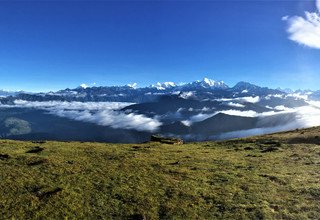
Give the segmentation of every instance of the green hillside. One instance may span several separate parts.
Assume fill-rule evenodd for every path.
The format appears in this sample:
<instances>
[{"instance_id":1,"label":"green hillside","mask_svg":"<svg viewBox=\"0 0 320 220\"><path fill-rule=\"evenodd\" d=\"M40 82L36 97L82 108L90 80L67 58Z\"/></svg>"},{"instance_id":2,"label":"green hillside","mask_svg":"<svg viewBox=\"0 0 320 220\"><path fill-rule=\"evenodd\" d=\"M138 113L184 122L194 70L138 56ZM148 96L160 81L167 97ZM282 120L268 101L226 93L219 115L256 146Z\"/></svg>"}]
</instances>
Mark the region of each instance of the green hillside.
<instances>
[{"instance_id":1,"label":"green hillside","mask_svg":"<svg viewBox=\"0 0 320 220\"><path fill-rule=\"evenodd\" d=\"M177 145L163 144L155 142L140 144L119 144L64 142L23 142L7 140L0 140L0 219L7 219L165 219L318 219L320 214L320 127L303 130L222 142L206 142Z\"/></svg>"}]
</instances>

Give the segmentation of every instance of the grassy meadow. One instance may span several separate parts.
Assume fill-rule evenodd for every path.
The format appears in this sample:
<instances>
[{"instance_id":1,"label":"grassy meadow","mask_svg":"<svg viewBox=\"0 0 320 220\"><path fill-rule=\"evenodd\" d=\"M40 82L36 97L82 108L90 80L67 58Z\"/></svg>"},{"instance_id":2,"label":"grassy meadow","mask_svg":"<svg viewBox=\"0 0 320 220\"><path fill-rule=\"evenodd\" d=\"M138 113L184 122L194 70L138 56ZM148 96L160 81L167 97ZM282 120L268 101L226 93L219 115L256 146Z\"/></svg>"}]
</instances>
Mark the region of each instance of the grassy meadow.
<instances>
[{"instance_id":1,"label":"grassy meadow","mask_svg":"<svg viewBox=\"0 0 320 220\"><path fill-rule=\"evenodd\" d=\"M6 140L0 140L0 219L320 219L320 128L309 129L221 142L204 142L175 145L154 142L139 144L121 144L66 142L26 142Z\"/></svg>"}]
</instances>

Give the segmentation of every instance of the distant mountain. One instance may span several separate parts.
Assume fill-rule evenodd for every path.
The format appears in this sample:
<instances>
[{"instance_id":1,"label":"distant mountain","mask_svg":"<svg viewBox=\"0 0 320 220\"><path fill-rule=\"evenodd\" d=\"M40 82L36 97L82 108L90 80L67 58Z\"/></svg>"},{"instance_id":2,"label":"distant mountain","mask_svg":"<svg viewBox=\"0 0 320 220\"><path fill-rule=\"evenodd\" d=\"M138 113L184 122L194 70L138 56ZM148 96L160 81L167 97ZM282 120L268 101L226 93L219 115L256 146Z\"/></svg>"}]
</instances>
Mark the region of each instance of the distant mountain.
<instances>
[{"instance_id":1,"label":"distant mountain","mask_svg":"<svg viewBox=\"0 0 320 220\"><path fill-rule=\"evenodd\" d=\"M195 124L191 126L191 129L195 134L209 136L220 134L224 132L228 132L254 128L258 120L257 118L253 117L245 117L223 114L224 113L220 113L218 114L213 116L203 121L195 123Z\"/></svg>"},{"instance_id":2,"label":"distant mountain","mask_svg":"<svg viewBox=\"0 0 320 220\"><path fill-rule=\"evenodd\" d=\"M164 95L179 95L186 98L198 98L199 100L221 98L227 98L249 96L264 96L272 94L285 94L284 92L277 90L261 87L245 82L240 82L231 88L222 81L217 81L206 78L205 79L178 85L172 82L157 83L148 87L138 88L137 89L136 84L121 86L110 86L90 87L83 85L73 89L69 89L69 88L55 92L41 93L29 94L31 93L19 93L12 95L8 94L2 99L2 103L9 103L17 99L32 101L48 101L52 100L69 101L77 101L86 102L90 101L97 102L106 101L129 102L141 103L153 101Z\"/></svg>"},{"instance_id":3,"label":"distant mountain","mask_svg":"<svg viewBox=\"0 0 320 220\"><path fill-rule=\"evenodd\" d=\"M309 97L310 99L320 101L320 90L313 92L310 93L312 94L309 94Z\"/></svg>"},{"instance_id":4,"label":"distant mountain","mask_svg":"<svg viewBox=\"0 0 320 220\"><path fill-rule=\"evenodd\" d=\"M284 94L284 92L276 89L270 89L266 87L262 87L246 82L239 82L230 90L233 92L237 92L240 94L245 95L249 94L250 95L256 95L260 96L261 95L263 96L273 94Z\"/></svg>"},{"instance_id":5,"label":"distant mountain","mask_svg":"<svg viewBox=\"0 0 320 220\"><path fill-rule=\"evenodd\" d=\"M22 91L12 91L0 90L0 97L17 96L15 95L19 94L24 92Z\"/></svg>"},{"instance_id":6,"label":"distant mountain","mask_svg":"<svg viewBox=\"0 0 320 220\"><path fill-rule=\"evenodd\" d=\"M206 78L204 78L204 79L200 81L200 80L192 82L193 83L188 83L181 86L182 89L197 89L201 88L212 89L228 89L229 87L222 81L217 81Z\"/></svg>"},{"instance_id":7,"label":"distant mountain","mask_svg":"<svg viewBox=\"0 0 320 220\"><path fill-rule=\"evenodd\" d=\"M162 83L158 82L154 85L149 86L152 88L156 88L158 90L162 90L171 89L177 86L174 82L164 82Z\"/></svg>"},{"instance_id":8,"label":"distant mountain","mask_svg":"<svg viewBox=\"0 0 320 220\"><path fill-rule=\"evenodd\" d=\"M246 93L250 91L259 90L262 88L260 87L255 85L247 82L242 81L238 83L233 87L234 92L235 91L237 91L241 92Z\"/></svg>"},{"instance_id":9,"label":"distant mountain","mask_svg":"<svg viewBox=\"0 0 320 220\"><path fill-rule=\"evenodd\" d=\"M293 90L289 88L284 88L284 89L279 87L277 88L276 89L280 91L288 94L293 93L294 93L294 90Z\"/></svg>"}]
</instances>

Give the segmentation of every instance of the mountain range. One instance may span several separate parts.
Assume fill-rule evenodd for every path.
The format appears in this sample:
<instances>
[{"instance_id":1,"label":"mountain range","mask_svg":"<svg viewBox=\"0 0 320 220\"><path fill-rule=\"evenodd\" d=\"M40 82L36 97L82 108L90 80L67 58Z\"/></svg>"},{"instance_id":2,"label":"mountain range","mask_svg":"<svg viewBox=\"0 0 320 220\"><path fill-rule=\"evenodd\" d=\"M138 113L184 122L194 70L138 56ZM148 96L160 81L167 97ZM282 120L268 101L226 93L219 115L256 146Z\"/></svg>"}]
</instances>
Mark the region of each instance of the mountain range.
<instances>
[{"instance_id":1,"label":"mountain range","mask_svg":"<svg viewBox=\"0 0 320 220\"><path fill-rule=\"evenodd\" d=\"M29 139L98 141L121 142L146 142L153 133L182 138L186 141L220 139L225 139L320 125L320 91L294 91L287 89L273 89L262 87L246 82L240 82L231 88L222 81L216 81L205 78L203 80L182 84L176 84L172 82L158 83L147 87L137 88L135 84L122 86L88 87L83 85L76 88L44 93L10 92L3 92L0 99L0 134L2 138L7 138L29 140Z\"/></svg>"},{"instance_id":2,"label":"mountain range","mask_svg":"<svg viewBox=\"0 0 320 220\"><path fill-rule=\"evenodd\" d=\"M77 88L71 89L68 88L54 92L38 93L30 93L22 91L13 92L0 90L0 95L2 103L17 99L32 101L48 101L52 100L69 101L80 101L84 102L91 101L97 102L104 101L109 101L132 102L138 103L156 100L159 96L168 95L175 95L179 94L182 96L197 96L201 99L227 98L236 97L269 95L272 94L287 94L308 95L313 99L320 100L320 91L302 90L294 91L290 89L283 89L279 88L275 89L271 89L266 87L262 87L246 82L240 82L231 88L222 81L217 81L206 78L189 83L179 84L172 82L157 83L146 87L137 88L135 83L122 86L108 86L90 87L83 84Z\"/></svg>"}]
</instances>

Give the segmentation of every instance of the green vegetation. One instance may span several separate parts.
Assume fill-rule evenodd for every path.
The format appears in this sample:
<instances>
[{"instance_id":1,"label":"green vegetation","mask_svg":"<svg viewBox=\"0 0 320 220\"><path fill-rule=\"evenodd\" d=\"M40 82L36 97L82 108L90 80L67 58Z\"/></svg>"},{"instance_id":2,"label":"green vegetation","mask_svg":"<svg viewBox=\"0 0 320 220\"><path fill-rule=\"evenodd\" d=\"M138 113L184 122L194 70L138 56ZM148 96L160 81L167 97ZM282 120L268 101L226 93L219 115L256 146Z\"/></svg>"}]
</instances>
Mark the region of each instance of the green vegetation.
<instances>
[{"instance_id":1,"label":"green vegetation","mask_svg":"<svg viewBox=\"0 0 320 220\"><path fill-rule=\"evenodd\" d=\"M23 142L7 140L0 140L0 219L64 219L207 219L317 219L320 215L320 128L310 129L222 142L208 142L173 145L154 142L139 144L119 144L64 142Z\"/></svg>"}]
</instances>

